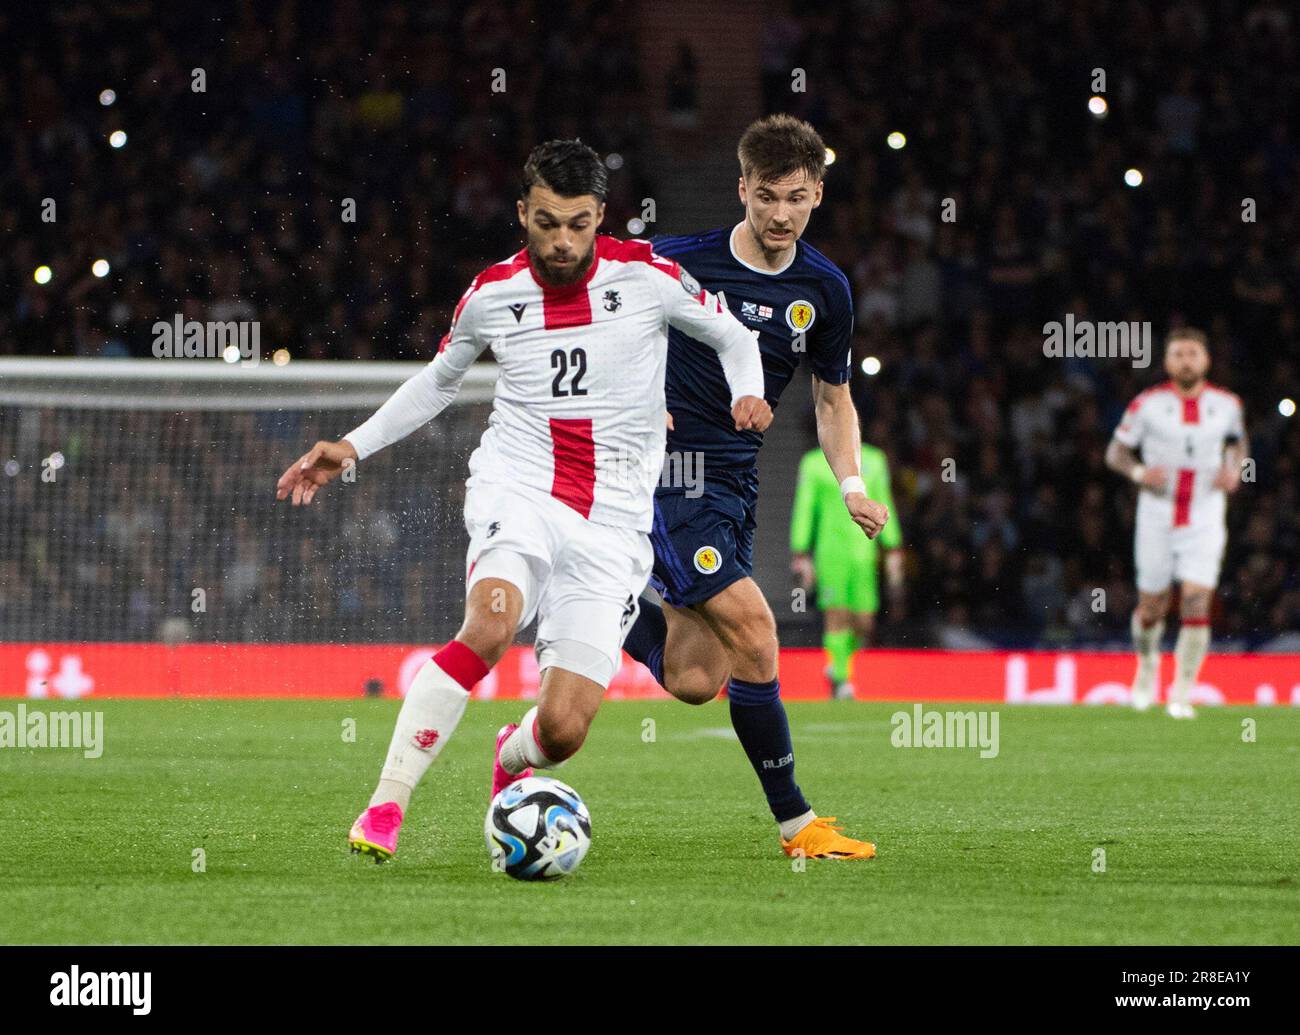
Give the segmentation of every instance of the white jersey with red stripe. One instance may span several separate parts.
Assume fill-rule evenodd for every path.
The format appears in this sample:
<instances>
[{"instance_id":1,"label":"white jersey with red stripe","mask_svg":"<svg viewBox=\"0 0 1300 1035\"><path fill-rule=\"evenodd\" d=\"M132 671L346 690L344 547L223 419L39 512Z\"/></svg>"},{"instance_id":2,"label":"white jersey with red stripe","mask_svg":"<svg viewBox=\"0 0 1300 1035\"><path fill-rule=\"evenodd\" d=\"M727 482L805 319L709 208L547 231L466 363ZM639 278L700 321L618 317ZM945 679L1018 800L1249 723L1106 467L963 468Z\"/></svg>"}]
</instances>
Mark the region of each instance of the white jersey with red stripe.
<instances>
[{"instance_id":1,"label":"white jersey with red stripe","mask_svg":"<svg viewBox=\"0 0 1300 1035\"><path fill-rule=\"evenodd\" d=\"M1238 395L1207 383L1195 397L1184 398L1170 381L1141 392L1128 407L1114 435L1125 446L1140 451L1142 463L1148 467L1163 467L1169 471L1169 482L1163 492L1142 491L1139 495L1139 517L1176 527L1223 522L1226 509L1226 495L1214 485L1215 476L1222 466L1225 446L1244 437L1243 409Z\"/></svg>"},{"instance_id":2,"label":"white jersey with red stripe","mask_svg":"<svg viewBox=\"0 0 1300 1035\"><path fill-rule=\"evenodd\" d=\"M470 461L470 482L528 486L548 493L593 522L648 532L652 525L653 494L663 463L665 436L664 378L669 324L718 351L734 398L763 395L763 372L756 338L674 261L654 255L650 242L599 236L591 268L578 283L560 288L542 284L534 275L526 249L480 273L462 297L435 361L401 387L368 421L346 436L362 459L416 429L451 403L468 368L489 347L500 367L489 426Z\"/></svg>"}]
</instances>

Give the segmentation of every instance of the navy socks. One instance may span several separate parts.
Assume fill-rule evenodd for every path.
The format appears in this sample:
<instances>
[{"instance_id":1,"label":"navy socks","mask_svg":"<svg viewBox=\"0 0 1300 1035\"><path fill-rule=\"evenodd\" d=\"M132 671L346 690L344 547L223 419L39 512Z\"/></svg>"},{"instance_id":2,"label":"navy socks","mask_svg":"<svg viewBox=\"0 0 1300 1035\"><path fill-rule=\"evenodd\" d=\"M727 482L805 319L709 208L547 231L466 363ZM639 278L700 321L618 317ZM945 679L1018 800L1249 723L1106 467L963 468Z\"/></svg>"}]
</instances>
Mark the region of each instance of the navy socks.
<instances>
[{"instance_id":1,"label":"navy socks","mask_svg":"<svg viewBox=\"0 0 1300 1035\"><path fill-rule=\"evenodd\" d=\"M730 716L735 731L760 781L776 822L797 818L811 809L794 780L794 760L792 743L785 709L779 695L779 679L766 683L752 683L732 678L728 685Z\"/></svg>"},{"instance_id":2,"label":"navy socks","mask_svg":"<svg viewBox=\"0 0 1300 1035\"><path fill-rule=\"evenodd\" d=\"M640 611L624 642L624 650L635 660L645 665L659 682L663 686L663 656L667 633L666 620L660 606L644 598L640 600Z\"/></svg>"},{"instance_id":3,"label":"navy socks","mask_svg":"<svg viewBox=\"0 0 1300 1035\"><path fill-rule=\"evenodd\" d=\"M779 694L779 680L763 683L753 683L732 678L728 685L730 715L734 730L759 779L775 819L779 822L799 817L811 808L794 780L793 750L786 712ZM630 656L647 667L663 686L663 658L667 632L666 620L660 606L642 598L639 614L624 642L624 648Z\"/></svg>"}]
</instances>

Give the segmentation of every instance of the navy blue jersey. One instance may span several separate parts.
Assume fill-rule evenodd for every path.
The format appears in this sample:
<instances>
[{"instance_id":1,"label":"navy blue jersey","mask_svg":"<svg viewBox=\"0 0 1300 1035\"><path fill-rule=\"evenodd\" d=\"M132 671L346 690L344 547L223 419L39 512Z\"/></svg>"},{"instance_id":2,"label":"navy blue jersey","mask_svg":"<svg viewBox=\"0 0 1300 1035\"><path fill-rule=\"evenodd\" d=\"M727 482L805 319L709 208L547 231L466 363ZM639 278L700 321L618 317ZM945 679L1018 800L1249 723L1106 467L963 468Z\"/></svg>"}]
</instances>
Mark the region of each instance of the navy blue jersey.
<instances>
[{"instance_id":1,"label":"navy blue jersey","mask_svg":"<svg viewBox=\"0 0 1300 1035\"><path fill-rule=\"evenodd\" d=\"M781 272L763 272L743 263L731 252L731 227L691 235L655 237L654 252L677 260L704 288L722 297L729 311L748 328L757 331L765 377L765 397L773 409L805 355L815 376L832 385L849 381L853 310L851 290L844 274L812 246L797 240L793 261ZM755 467L762 433L735 430L731 414L730 392L715 351L670 327L666 379L666 404L675 425L666 438L668 452L699 452L705 455L709 470L749 470Z\"/></svg>"}]
</instances>

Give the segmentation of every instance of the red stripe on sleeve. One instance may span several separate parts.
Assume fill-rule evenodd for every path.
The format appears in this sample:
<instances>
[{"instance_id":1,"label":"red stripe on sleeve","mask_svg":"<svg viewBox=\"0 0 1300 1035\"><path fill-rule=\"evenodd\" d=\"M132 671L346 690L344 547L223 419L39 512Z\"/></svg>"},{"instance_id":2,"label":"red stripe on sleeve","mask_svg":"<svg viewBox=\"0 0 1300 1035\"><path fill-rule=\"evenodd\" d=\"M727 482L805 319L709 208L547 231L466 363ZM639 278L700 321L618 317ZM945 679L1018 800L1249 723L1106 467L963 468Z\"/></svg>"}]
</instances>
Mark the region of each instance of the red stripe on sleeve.
<instances>
[{"instance_id":1,"label":"red stripe on sleeve","mask_svg":"<svg viewBox=\"0 0 1300 1035\"><path fill-rule=\"evenodd\" d=\"M551 418L549 422L553 446L554 472L551 494L587 519L594 501L594 491L596 476L594 464L595 456L591 419L563 419Z\"/></svg>"}]
</instances>

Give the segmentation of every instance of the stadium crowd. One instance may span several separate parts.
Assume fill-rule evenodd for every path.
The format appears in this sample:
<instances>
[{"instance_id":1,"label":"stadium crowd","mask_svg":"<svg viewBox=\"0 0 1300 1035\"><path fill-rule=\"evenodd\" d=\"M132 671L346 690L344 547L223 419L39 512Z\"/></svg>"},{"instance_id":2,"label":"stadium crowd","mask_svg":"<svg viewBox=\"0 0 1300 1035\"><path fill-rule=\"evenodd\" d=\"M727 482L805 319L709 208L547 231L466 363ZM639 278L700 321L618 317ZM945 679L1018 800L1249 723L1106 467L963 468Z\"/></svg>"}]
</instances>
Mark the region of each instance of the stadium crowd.
<instances>
[{"instance_id":1,"label":"stadium crowd","mask_svg":"<svg viewBox=\"0 0 1300 1035\"><path fill-rule=\"evenodd\" d=\"M862 4L830 9L791 4L786 17L769 25L764 50L765 107L803 115L840 148L809 237L848 273L857 295L855 359L877 358L881 374L856 380L868 438L890 454L913 576L907 607L885 615L885 638L913 643L918 610L937 640L962 644L986 636L1046 643L1125 638L1132 602L1133 494L1103 467L1103 450L1126 405L1141 389L1165 379L1159 364L1163 333L1174 324L1194 323L1210 333L1213 380L1243 397L1256 468L1231 507L1229 545L1213 624L1217 637L1255 645L1300 628L1300 511L1296 508L1300 425L1279 413L1279 401L1300 394L1300 260L1299 69L1294 12L1284 4L1102 4ZM1068 313L1078 321L1151 321L1155 353L1146 369L1127 360L1047 359L1043 325ZM897 129L909 138L901 151L878 145ZM805 69L809 89L790 91L793 68ZM1105 118L1088 112L1093 91L1108 102ZM1129 167L1143 173L1141 189L1125 185ZM1104 612L1094 610L1097 588L1106 589ZM942 478L948 457L955 481Z\"/></svg>"},{"instance_id":2,"label":"stadium crowd","mask_svg":"<svg viewBox=\"0 0 1300 1035\"><path fill-rule=\"evenodd\" d=\"M339 2L320 5L289 1L278 4L71 3L32 10L19 29L14 12L0 12L0 153L3 196L25 200L0 212L7 247L0 257L0 354L149 356L156 319L258 319L264 353L283 346L298 358L427 359L465 285L484 265L519 247L514 203L522 160L538 138L581 136L613 159L609 225L621 225L640 208L638 90L634 35L625 32L616 4L577 2L545 5L545 32L519 31L519 24L541 19L542 4L493 1L459 5ZM90 271L95 258L108 259L113 270L101 283ZM48 288L32 282L40 263L54 271ZM106 142L116 130L126 131L126 145L115 149ZM52 223L41 204L47 196L56 202ZM53 66L36 55L58 55Z\"/></svg>"},{"instance_id":3,"label":"stadium crowd","mask_svg":"<svg viewBox=\"0 0 1300 1035\"><path fill-rule=\"evenodd\" d=\"M1230 509L1229 547L1214 620L1216 638L1256 646L1300 628L1300 424L1278 411L1283 396L1300 396L1296 298L1300 296L1299 92L1295 15L1282 3L961 4L877 2L790 6L763 25L763 104L812 120L838 155L808 238L848 273L856 295L855 388L868 439L888 451L908 555L907 597L883 614L883 641L916 644L1124 641L1132 602L1133 493L1104 468L1101 455L1126 403L1160 374L1161 334L1175 322L1202 325L1213 343L1212 379L1244 397L1255 470ZM0 208L0 355L148 355L154 320L236 314L262 321L262 346L314 358L428 358L468 277L518 245L512 205L521 157L535 139L579 135L612 158L609 228L619 233L654 186L643 173L647 128L627 5L574 2L447 5L321 5L209 6L75 3L43 9L17 33L14 13L0 12L0 189L19 203ZM231 567L172 571L149 551L111 550L111 542L185 507L186 451L161 457L155 495L128 492L69 501L95 535L68 538L17 479L0 478L0 622L10 638L55 636L74 607L76 578L111 581L123 614L102 624L108 638L148 637L192 587L234 578L242 587L240 621L216 634L263 639L428 639L449 633L424 587L436 579L406 534L421 508L356 494L348 520L381 530L367 539L369 563L324 585L282 584L292 543L237 515L236 476L218 482L211 515L171 514L170 527L221 527L220 550L177 551L173 565ZM1043 324L1069 313L1077 320L1150 321L1155 336L1152 362L1046 358ZM244 465L283 421L209 417ZM679 53L675 111L709 88L709 52ZM504 94L487 93L466 71L507 68ZM17 415L0 407L0 452L12 456ZM29 46L41 32L60 36L58 48ZM130 131L120 150L103 143L117 127ZM355 228L340 217L348 197L360 213ZM1104 118L1088 112L1092 92L1106 100ZM57 220L41 221L45 197L56 199ZM99 256L113 268L101 281L89 272ZM50 264L53 281L38 286L31 271ZM805 70L807 90L791 91L793 68ZM885 147L890 131L907 133L906 148ZM194 68L205 70L205 91L191 90ZM40 65L36 53L59 53L61 65ZM62 535L58 550L32 545Z\"/></svg>"}]
</instances>

